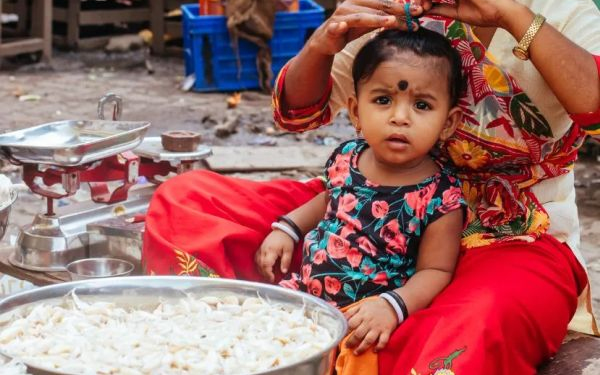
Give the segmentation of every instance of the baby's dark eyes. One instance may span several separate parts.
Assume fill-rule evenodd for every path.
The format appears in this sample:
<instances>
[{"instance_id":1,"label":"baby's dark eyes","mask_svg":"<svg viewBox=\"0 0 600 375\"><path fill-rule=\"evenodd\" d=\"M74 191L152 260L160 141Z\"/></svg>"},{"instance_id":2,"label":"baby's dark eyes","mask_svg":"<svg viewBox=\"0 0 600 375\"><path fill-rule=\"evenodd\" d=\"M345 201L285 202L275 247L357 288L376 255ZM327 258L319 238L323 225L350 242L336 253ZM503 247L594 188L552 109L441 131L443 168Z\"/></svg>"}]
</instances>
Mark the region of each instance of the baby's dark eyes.
<instances>
[{"instance_id":1,"label":"baby's dark eyes","mask_svg":"<svg viewBox=\"0 0 600 375\"><path fill-rule=\"evenodd\" d=\"M422 101L418 101L415 103L415 107L420 110L427 110L431 109L431 107L428 102Z\"/></svg>"},{"instance_id":2,"label":"baby's dark eyes","mask_svg":"<svg viewBox=\"0 0 600 375\"><path fill-rule=\"evenodd\" d=\"M387 96L380 96L375 98L374 102L377 104L383 105L387 105L391 103L391 98Z\"/></svg>"}]
</instances>

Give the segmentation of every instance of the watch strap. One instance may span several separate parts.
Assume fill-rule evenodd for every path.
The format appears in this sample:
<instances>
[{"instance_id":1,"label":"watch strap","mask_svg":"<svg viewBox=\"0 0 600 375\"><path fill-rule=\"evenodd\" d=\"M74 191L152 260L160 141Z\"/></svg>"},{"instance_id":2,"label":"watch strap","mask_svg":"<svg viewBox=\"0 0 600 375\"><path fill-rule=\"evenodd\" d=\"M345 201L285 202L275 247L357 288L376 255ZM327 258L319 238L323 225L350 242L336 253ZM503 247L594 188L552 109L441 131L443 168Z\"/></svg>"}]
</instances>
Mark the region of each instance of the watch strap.
<instances>
[{"instance_id":1,"label":"watch strap","mask_svg":"<svg viewBox=\"0 0 600 375\"><path fill-rule=\"evenodd\" d=\"M546 18L540 14L536 14L531 24L524 35L519 42L516 47L527 53L530 46L535 36L545 22Z\"/></svg>"}]
</instances>

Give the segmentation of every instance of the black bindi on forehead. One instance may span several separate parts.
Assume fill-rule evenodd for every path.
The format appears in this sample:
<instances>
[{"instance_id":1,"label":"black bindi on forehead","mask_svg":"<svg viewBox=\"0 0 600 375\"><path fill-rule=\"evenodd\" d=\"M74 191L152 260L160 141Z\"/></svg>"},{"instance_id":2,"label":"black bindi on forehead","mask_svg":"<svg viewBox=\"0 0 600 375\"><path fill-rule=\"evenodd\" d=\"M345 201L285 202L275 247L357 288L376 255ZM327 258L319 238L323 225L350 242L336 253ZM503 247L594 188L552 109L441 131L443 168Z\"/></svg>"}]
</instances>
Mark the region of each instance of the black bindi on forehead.
<instances>
[{"instance_id":1,"label":"black bindi on forehead","mask_svg":"<svg viewBox=\"0 0 600 375\"><path fill-rule=\"evenodd\" d=\"M398 86L399 90L404 91L407 89L409 84L408 83L406 80L401 80L400 82L399 80Z\"/></svg>"}]
</instances>

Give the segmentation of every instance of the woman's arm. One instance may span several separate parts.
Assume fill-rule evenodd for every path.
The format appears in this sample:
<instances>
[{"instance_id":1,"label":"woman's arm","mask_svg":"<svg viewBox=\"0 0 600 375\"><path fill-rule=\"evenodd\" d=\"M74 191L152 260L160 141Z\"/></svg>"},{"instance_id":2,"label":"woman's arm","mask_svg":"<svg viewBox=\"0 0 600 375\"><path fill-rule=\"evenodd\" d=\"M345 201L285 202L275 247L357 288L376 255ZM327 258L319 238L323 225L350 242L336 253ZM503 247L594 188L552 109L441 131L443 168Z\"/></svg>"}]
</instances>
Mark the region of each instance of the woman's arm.
<instances>
[{"instance_id":1,"label":"woman's arm","mask_svg":"<svg viewBox=\"0 0 600 375\"><path fill-rule=\"evenodd\" d=\"M532 62L567 112L572 113L596 112L600 107L600 81L596 64L593 55L570 40L546 22L535 36L529 48L530 56ZM454 18L472 25L503 28L515 38L515 46L523 36L533 21L534 13L527 7L512 0L460 0L457 5L440 5L433 8L429 13ZM600 32L600 24L596 24L597 32ZM572 22L578 22L575 18Z\"/></svg>"},{"instance_id":2,"label":"woman's arm","mask_svg":"<svg viewBox=\"0 0 600 375\"><path fill-rule=\"evenodd\" d=\"M315 31L300 53L290 62L285 81L285 87L281 88L284 109L289 108L304 108L315 104L325 95L329 81L334 55L342 50L348 43L373 30L383 27L398 27L398 19L395 17L404 15L404 7L402 3L394 1L378 0L347 0L339 5L331 17ZM429 0L414 0L410 12L415 16L422 14L423 10L421 3L429 3Z\"/></svg>"}]
</instances>

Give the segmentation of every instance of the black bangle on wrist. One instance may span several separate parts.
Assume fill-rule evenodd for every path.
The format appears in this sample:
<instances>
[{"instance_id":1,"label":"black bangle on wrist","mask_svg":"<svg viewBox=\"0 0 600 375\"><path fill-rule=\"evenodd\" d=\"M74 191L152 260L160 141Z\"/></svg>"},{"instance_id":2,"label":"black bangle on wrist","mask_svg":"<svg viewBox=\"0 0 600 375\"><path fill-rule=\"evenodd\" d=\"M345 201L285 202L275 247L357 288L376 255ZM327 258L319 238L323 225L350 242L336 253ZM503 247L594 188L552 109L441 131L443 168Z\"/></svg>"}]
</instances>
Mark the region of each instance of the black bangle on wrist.
<instances>
[{"instance_id":1,"label":"black bangle on wrist","mask_svg":"<svg viewBox=\"0 0 600 375\"><path fill-rule=\"evenodd\" d=\"M303 237L302 231L300 229L293 220L292 220L288 217L284 215L282 215L277 218L278 221L282 221L286 223L296 234L301 240Z\"/></svg>"},{"instance_id":2,"label":"black bangle on wrist","mask_svg":"<svg viewBox=\"0 0 600 375\"><path fill-rule=\"evenodd\" d=\"M408 311L405 303L403 299L398 293L393 290L385 292L385 293L391 296L398 304L404 316L405 321L408 317Z\"/></svg>"}]
</instances>

